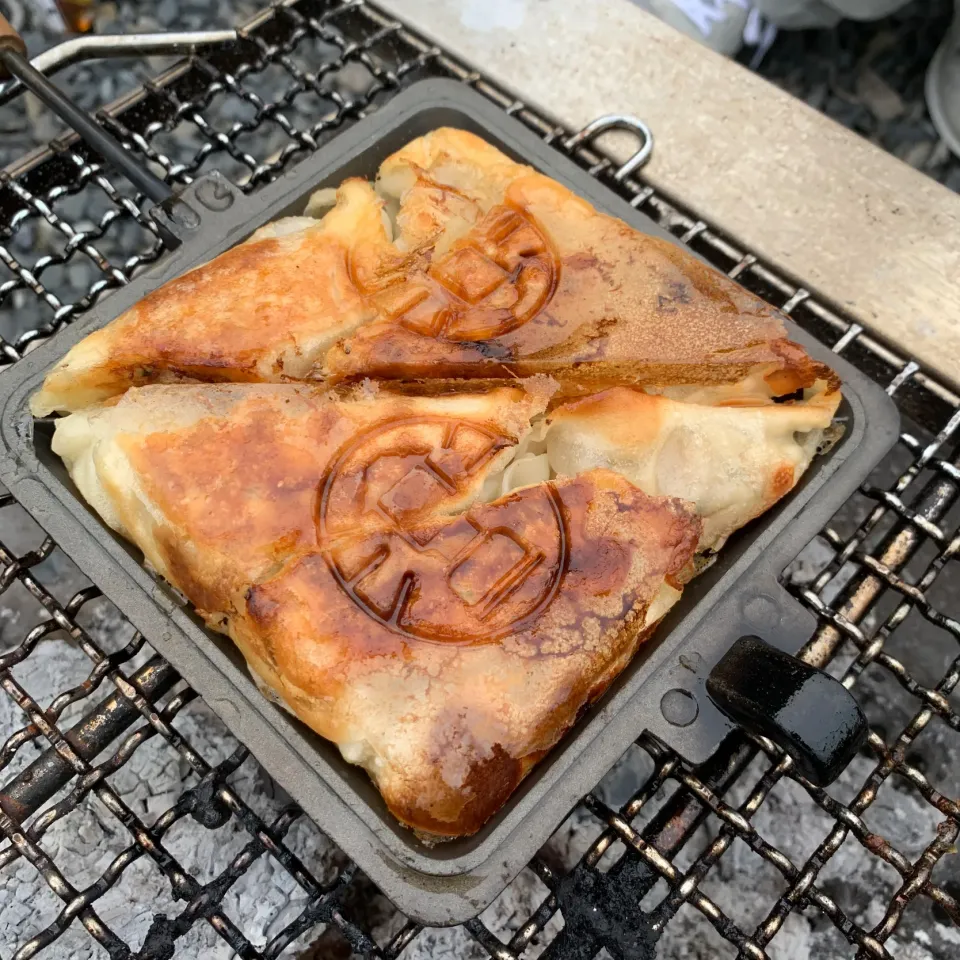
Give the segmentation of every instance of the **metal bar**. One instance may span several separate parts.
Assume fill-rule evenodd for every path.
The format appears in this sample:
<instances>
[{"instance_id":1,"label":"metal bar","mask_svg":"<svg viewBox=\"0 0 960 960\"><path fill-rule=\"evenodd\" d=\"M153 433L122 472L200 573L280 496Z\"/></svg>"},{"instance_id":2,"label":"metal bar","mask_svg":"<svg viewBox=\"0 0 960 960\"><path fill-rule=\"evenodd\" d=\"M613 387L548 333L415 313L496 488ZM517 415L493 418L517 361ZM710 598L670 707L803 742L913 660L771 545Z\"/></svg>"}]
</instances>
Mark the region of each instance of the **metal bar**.
<instances>
[{"instance_id":1,"label":"metal bar","mask_svg":"<svg viewBox=\"0 0 960 960\"><path fill-rule=\"evenodd\" d=\"M17 823L21 823L47 801L75 775L74 767L52 746L0 790L0 810ZM82 760L91 761L140 716L138 709L128 698L118 691L88 713L63 736ZM170 690L180 678L174 668L156 654L132 676L131 682L147 700L154 701Z\"/></svg>"},{"instance_id":2,"label":"metal bar","mask_svg":"<svg viewBox=\"0 0 960 960\"><path fill-rule=\"evenodd\" d=\"M32 66L28 60L12 47L1 47L0 52L0 61L6 69L72 128L98 153L118 169L145 195L155 203L162 203L173 196L173 191L167 184L139 165L135 159L95 123L85 112L81 110L53 84Z\"/></svg>"},{"instance_id":3,"label":"metal bar","mask_svg":"<svg viewBox=\"0 0 960 960\"><path fill-rule=\"evenodd\" d=\"M119 58L139 58L156 55L188 55L203 47L219 45L238 40L238 32L234 29L221 30L77 37L63 42L31 59L30 63L41 74L50 76L74 64L94 59ZM0 107L22 93L23 86L19 78L13 78L0 86Z\"/></svg>"},{"instance_id":4,"label":"metal bar","mask_svg":"<svg viewBox=\"0 0 960 960\"><path fill-rule=\"evenodd\" d=\"M841 593L841 599L837 606L838 614L846 623L854 626L860 622L872 608L884 589L884 581L866 567L854 577ZM876 551L876 557L888 568L895 571L903 568L925 541L921 532L915 524L908 521L902 521L895 525ZM925 486L920 495L917 516L931 523L937 523L954 504L960 492L954 482L940 477L933 477ZM805 661L821 667L829 662L837 652L844 635L835 624L829 622L822 625L804 648L800 655ZM812 600L816 595L810 591L802 591L800 595ZM960 458L954 464L960 467Z\"/></svg>"}]
</instances>

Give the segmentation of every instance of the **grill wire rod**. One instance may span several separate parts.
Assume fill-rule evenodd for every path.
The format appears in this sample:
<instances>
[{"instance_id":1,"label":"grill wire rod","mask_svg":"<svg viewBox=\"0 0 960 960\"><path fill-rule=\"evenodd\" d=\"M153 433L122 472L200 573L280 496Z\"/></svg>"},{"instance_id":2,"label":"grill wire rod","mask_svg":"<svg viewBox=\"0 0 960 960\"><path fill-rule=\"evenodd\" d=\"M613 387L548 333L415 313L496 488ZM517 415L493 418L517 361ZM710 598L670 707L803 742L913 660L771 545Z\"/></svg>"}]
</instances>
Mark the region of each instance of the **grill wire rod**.
<instances>
[{"instance_id":1,"label":"grill wire rod","mask_svg":"<svg viewBox=\"0 0 960 960\"><path fill-rule=\"evenodd\" d=\"M124 174L142 193L157 205L173 198L173 192L170 186L145 169L122 147L26 59L23 41L5 18L0 14L0 79L5 73L17 79L46 105L65 123L80 135L89 146Z\"/></svg>"}]
</instances>

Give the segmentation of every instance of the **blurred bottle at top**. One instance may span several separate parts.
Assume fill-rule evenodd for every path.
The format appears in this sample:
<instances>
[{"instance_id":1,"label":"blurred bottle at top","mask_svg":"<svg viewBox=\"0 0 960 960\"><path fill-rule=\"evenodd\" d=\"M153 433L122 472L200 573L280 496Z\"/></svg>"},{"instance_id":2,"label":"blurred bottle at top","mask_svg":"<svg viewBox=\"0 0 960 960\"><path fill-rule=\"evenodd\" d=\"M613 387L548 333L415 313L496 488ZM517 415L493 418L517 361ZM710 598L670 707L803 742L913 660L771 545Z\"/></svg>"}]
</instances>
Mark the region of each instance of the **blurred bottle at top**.
<instances>
[{"instance_id":1,"label":"blurred bottle at top","mask_svg":"<svg viewBox=\"0 0 960 960\"><path fill-rule=\"evenodd\" d=\"M93 27L97 0L56 0L57 5L69 30L79 33L86 33Z\"/></svg>"}]
</instances>

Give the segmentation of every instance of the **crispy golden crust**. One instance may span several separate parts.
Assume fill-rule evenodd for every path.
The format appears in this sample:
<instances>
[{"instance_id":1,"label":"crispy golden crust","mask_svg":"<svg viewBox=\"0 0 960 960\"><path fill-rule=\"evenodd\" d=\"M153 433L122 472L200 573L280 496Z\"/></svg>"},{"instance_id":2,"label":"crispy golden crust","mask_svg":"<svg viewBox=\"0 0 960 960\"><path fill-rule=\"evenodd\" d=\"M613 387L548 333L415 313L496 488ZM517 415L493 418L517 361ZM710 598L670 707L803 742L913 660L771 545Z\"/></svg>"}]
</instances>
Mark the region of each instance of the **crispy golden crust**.
<instances>
[{"instance_id":1,"label":"crispy golden crust","mask_svg":"<svg viewBox=\"0 0 960 960\"><path fill-rule=\"evenodd\" d=\"M136 542L156 569L187 596L204 616L213 618L237 608L248 585L273 572L293 554L317 547L318 488L340 453L358 448L337 468L344 479L331 499L332 516L351 507L356 525L372 522L374 512L353 501L367 470L366 489L384 494L385 506L407 522L423 514L461 509L477 496L487 471L502 469L514 444L528 432L530 418L543 410L552 385L537 381L482 394L425 400L373 392L344 400L314 388L290 386L152 386L131 390L117 403L79 413L58 421L53 450L63 456L83 495L121 532ZM412 470L417 484L397 485Z\"/></svg>"},{"instance_id":2,"label":"crispy golden crust","mask_svg":"<svg viewBox=\"0 0 960 960\"><path fill-rule=\"evenodd\" d=\"M348 267L349 244L373 231L382 231L381 205L363 182L347 181L338 192L339 205L322 221L294 217L272 224L210 262L159 288L122 316L79 342L47 376L43 388L32 402L35 415L76 410L119 393L134 385L187 380L222 382L262 382L304 379L331 343L373 316L371 305L356 291Z\"/></svg>"},{"instance_id":3,"label":"crispy golden crust","mask_svg":"<svg viewBox=\"0 0 960 960\"><path fill-rule=\"evenodd\" d=\"M595 471L569 481L526 488L493 503L473 506L465 515L415 528L407 538L391 528L345 541L339 550L310 553L250 591L246 616L235 618L228 628L262 681L280 694L298 716L367 767L395 816L420 831L453 836L474 833L499 807L528 771L621 670L646 632L645 611L665 579L677 573L693 554L699 530L689 507L676 500L648 498L614 473ZM368 572L355 575L343 556L386 558L367 562Z\"/></svg>"},{"instance_id":4,"label":"crispy golden crust","mask_svg":"<svg viewBox=\"0 0 960 960\"><path fill-rule=\"evenodd\" d=\"M433 210L433 218L422 216L417 245L400 256L391 243L372 243L354 252L351 268L357 287L376 302L378 318L328 352L323 371L333 378L367 376L380 378L489 377L546 372L562 381L567 392L581 393L613 384L702 384L735 382L760 366L774 395L791 392L831 374L788 340L778 312L673 244L641 234L614 218L601 214L555 181L507 159L471 134L444 128L419 139L385 162L381 175L400 195L401 203ZM443 232L455 200L459 216L455 238ZM433 233L422 224L435 222Z\"/></svg>"},{"instance_id":5,"label":"crispy golden crust","mask_svg":"<svg viewBox=\"0 0 960 960\"><path fill-rule=\"evenodd\" d=\"M129 391L121 401L59 420L54 443L82 492L117 529L139 544L158 571L184 593L212 627L233 637L262 682L304 721L369 771L396 816L417 830L452 836L476 831L589 703L603 691L679 593L672 585L695 549L701 528L690 506L678 500L648 497L615 473L594 470L572 480L526 487L491 503L474 503L486 478L502 470L554 388L535 382L482 394L420 399L373 391L348 399L297 386L150 386Z\"/></svg>"}]
</instances>

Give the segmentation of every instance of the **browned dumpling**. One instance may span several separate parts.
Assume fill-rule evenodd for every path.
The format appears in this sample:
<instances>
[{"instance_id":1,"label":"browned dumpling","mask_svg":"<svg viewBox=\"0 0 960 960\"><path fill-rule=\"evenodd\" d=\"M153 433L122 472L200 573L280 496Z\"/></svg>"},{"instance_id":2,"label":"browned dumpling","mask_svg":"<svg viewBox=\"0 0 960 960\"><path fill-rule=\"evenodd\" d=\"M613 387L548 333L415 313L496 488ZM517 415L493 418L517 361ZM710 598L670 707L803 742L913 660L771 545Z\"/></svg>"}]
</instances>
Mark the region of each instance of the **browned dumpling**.
<instances>
[{"instance_id":1,"label":"browned dumpling","mask_svg":"<svg viewBox=\"0 0 960 960\"><path fill-rule=\"evenodd\" d=\"M220 382L275 382L307 379L334 341L373 317L373 305L357 291L349 269L349 246L366 231L380 231L381 205L360 180L343 184L336 207L322 220L297 216L271 223L214 260L162 286L117 319L83 339L52 369L31 405L35 416L72 411L107 399L137 385L191 381Z\"/></svg>"},{"instance_id":2,"label":"browned dumpling","mask_svg":"<svg viewBox=\"0 0 960 960\"><path fill-rule=\"evenodd\" d=\"M408 217L398 245L385 232L354 249L354 274L360 290L377 304L377 319L357 329L328 352L320 372L329 377L424 378L496 378L544 373L559 379L565 392L579 394L612 385L728 384L755 375L770 398L833 379L830 371L788 340L778 311L671 243L638 232L618 219L602 214L556 181L509 159L475 135L442 128L412 142L382 164L378 186Z\"/></svg>"},{"instance_id":3,"label":"browned dumpling","mask_svg":"<svg viewBox=\"0 0 960 960\"><path fill-rule=\"evenodd\" d=\"M487 393L431 398L398 397L369 389L345 398L297 386L149 386L58 421L54 444L84 496L114 528L140 546L151 564L192 602L211 628L232 636L264 689L370 773L396 817L422 832L444 836L471 834L482 825L588 704L602 693L675 600L701 531L692 506L674 498L650 498L614 472L593 469L571 479L522 487L486 503L480 497L498 479L544 407L553 385L536 381Z\"/></svg>"},{"instance_id":4,"label":"browned dumpling","mask_svg":"<svg viewBox=\"0 0 960 960\"><path fill-rule=\"evenodd\" d=\"M542 412L554 385L536 380L483 395L462 395L432 400L380 394L375 388L359 389L353 396L337 397L316 388L287 385L158 385L130 390L118 401L96 405L57 421L52 449L63 458L81 494L115 530L137 543L157 571L191 598L200 613L209 619L242 607L245 590L298 552L317 547L317 489L339 450L374 429L375 435L365 447L380 476L387 469L402 475L407 462L377 456L377 445L405 444L427 451L443 451L443 481L426 469L416 470L393 497L422 498L424 509L461 510L479 496L487 473L505 468L517 442L528 434L532 417ZM384 435L375 432L385 422L398 424ZM447 438L447 426L464 423Z\"/></svg>"}]
</instances>

